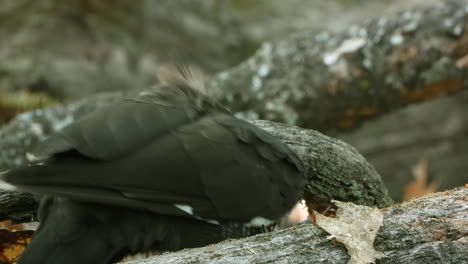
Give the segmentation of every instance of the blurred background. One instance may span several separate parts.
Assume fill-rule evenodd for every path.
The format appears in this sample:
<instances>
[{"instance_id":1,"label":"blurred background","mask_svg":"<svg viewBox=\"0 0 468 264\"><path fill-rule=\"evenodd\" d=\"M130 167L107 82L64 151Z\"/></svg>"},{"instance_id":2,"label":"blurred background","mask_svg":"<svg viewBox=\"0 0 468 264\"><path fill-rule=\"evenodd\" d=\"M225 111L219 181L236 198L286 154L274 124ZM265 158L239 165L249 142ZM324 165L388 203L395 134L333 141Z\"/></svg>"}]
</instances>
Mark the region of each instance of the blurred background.
<instances>
[{"instance_id":1,"label":"blurred background","mask_svg":"<svg viewBox=\"0 0 468 264\"><path fill-rule=\"evenodd\" d=\"M311 36L333 35L367 21L415 9L430 9L441 0L248 0L68 0L5 0L0 2L0 126L5 126L20 113L40 108L74 102L101 93L130 93L146 89L157 83L156 73L163 65L178 64L191 65L211 77L234 68L255 54L266 43L276 43L305 32ZM406 106L371 120L352 130L341 131L334 128L301 125L341 139L353 145L365 156L381 175L395 200L399 201L435 191L468 184L468 95L465 89L453 95ZM4 132L0 140L7 141L10 134ZM466 69L461 74L466 89ZM4 151L0 159L7 159Z\"/></svg>"}]
</instances>

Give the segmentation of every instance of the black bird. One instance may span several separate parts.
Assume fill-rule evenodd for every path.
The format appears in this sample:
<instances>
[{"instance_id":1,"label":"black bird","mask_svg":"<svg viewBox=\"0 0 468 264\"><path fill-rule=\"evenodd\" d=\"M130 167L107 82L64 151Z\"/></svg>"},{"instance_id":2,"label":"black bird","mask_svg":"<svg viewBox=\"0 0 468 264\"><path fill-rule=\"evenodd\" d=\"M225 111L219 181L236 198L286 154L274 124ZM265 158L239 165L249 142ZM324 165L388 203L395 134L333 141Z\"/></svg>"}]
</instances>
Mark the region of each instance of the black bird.
<instances>
[{"instance_id":1,"label":"black bird","mask_svg":"<svg viewBox=\"0 0 468 264\"><path fill-rule=\"evenodd\" d=\"M194 87L189 81L173 78L153 91L130 98L92 113L53 135L40 145L35 153L36 162L1 174L0 181L17 190L43 194L38 212L40 225L31 242L19 260L18 264L93 264L112 263L127 255L141 252L175 250L202 246L229 238L237 238L264 232L268 226L280 222L300 199L304 185L303 165L294 152L283 142L251 124L236 118L226 110Z\"/></svg>"}]
</instances>

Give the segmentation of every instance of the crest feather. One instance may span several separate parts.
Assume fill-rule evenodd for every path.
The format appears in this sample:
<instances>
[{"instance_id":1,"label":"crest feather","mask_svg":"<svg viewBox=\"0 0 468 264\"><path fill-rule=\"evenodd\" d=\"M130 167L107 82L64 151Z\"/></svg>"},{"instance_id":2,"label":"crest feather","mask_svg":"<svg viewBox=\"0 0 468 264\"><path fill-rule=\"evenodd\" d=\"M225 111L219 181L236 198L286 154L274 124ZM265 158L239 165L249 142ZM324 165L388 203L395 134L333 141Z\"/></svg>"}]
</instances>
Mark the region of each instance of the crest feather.
<instances>
[{"instance_id":1,"label":"crest feather","mask_svg":"<svg viewBox=\"0 0 468 264\"><path fill-rule=\"evenodd\" d=\"M182 65L178 67L172 66L164 66L158 71L157 76L161 83L170 85L171 84L182 84L187 85L191 87L196 90L205 94L206 93L205 80L203 73L199 70L193 67Z\"/></svg>"}]
</instances>

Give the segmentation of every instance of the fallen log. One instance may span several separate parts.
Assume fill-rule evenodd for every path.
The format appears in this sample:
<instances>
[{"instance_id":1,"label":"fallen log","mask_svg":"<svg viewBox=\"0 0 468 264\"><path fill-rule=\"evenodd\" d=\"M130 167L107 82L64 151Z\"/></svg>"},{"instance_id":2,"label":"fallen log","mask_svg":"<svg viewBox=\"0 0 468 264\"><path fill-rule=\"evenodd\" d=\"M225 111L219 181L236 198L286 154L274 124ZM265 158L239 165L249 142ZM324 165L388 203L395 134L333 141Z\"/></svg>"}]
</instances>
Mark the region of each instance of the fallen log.
<instances>
[{"instance_id":1,"label":"fallen log","mask_svg":"<svg viewBox=\"0 0 468 264\"><path fill-rule=\"evenodd\" d=\"M384 209L384 222L376 238L374 245L377 250L388 256L375 262L381 264L408 263L455 264L468 262L468 188L461 187L448 192L431 194L422 198ZM346 264L350 258L344 246L327 239L327 233L317 226L306 224L277 232L273 232L237 240L230 240L200 248L189 249L155 256L144 259L125 262L125 264L192 263L233 263L237 264L250 263L327 263Z\"/></svg>"}]
</instances>

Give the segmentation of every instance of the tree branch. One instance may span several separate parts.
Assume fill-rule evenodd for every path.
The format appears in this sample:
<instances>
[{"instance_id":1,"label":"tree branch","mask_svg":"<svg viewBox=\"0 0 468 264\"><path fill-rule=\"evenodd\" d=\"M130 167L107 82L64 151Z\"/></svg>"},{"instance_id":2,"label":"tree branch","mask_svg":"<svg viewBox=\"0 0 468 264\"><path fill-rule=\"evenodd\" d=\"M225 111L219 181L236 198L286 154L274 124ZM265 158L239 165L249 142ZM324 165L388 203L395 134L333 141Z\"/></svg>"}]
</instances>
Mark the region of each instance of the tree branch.
<instances>
[{"instance_id":1,"label":"tree branch","mask_svg":"<svg viewBox=\"0 0 468 264\"><path fill-rule=\"evenodd\" d=\"M377 250L385 253L387 257L376 262L380 264L389 263L436 263L453 264L464 263L468 261L468 217L468 188L460 188L449 192L433 194L401 205L397 205L384 210L384 223L379 232L374 244ZM306 263L347 263L349 256L343 245L334 243L326 238L327 234L322 229L312 225L301 225L281 231L264 234L237 240L230 240L200 248L188 249L140 260L125 262L127 264L188 263Z\"/></svg>"},{"instance_id":2,"label":"tree branch","mask_svg":"<svg viewBox=\"0 0 468 264\"><path fill-rule=\"evenodd\" d=\"M298 33L285 40L275 43L264 43L261 49L252 57L235 68L221 73L211 80L209 87L220 101L243 117L255 119L265 119L329 132L335 129L348 130L356 127L369 119L411 103L425 101L444 95L453 94L467 88L468 64L464 62L468 55L468 31L466 2L460 0L441 3L426 10L415 10L373 20L360 26L350 27L349 31L335 34L325 32L315 35L305 32Z\"/></svg>"}]
</instances>

